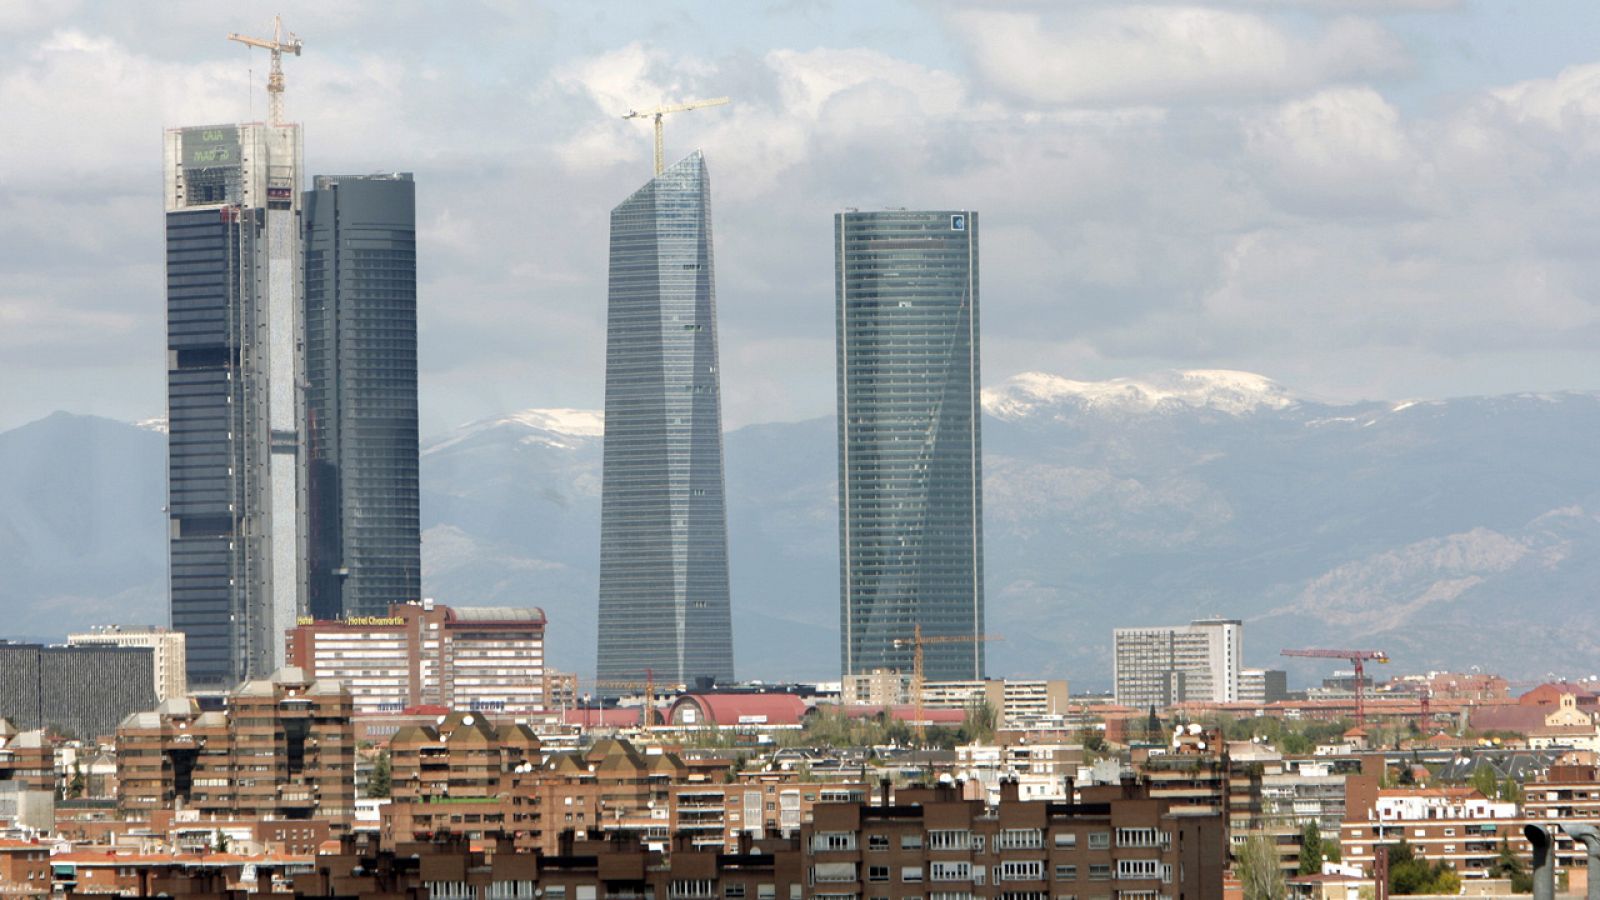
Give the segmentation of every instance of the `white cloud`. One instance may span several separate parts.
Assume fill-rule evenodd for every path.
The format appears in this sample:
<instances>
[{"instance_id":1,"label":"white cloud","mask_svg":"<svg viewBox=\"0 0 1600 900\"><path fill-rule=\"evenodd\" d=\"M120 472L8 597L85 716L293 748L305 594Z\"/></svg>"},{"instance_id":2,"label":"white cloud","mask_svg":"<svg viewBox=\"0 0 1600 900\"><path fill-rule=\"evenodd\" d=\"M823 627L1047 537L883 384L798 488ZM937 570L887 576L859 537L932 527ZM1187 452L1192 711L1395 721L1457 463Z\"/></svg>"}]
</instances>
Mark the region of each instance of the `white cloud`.
<instances>
[{"instance_id":1,"label":"white cloud","mask_svg":"<svg viewBox=\"0 0 1600 900\"><path fill-rule=\"evenodd\" d=\"M1260 14L1196 6L1119 5L1110 7L1061 7L1053 14L967 8L949 14L957 36L968 48L979 78L1000 92L1027 103L1046 105L1131 106L1199 99L1229 103L1252 98L1290 95L1331 81L1386 76L1404 70L1408 59L1395 37L1371 21L1339 17L1310 37L1301 37Z\"/></svg>"}]
</instances>

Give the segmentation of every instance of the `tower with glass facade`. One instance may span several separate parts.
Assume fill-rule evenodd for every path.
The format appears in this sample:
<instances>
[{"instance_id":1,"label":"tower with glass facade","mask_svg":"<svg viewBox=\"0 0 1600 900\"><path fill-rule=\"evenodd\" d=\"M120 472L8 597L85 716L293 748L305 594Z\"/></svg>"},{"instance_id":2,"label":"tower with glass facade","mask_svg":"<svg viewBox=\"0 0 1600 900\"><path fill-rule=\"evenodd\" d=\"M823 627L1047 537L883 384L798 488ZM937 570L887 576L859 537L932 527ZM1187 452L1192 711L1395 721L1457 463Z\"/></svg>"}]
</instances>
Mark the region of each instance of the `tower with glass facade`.
<instances>
[{"instance_id":1,"label":"tower with glass facade","mask_svg":"<svg viewBox=\"0 0 1600 900\"><path fill-rule=\"evenodd\" d=\"M923 637L980 637L984 631L978 298L978 215L964 210L919 211L844 212L835 217L842 668L846 677L884 671L913 672L913 635L919 624ZM927 643L923 670L928 680L974 679L984 674L984 644L975 640Z\"/></svg>"},{"instance_id":2,"label":"tower with glass facade","mask_svg":"<svg viewBox=\"0 0 1600 900\"><path fill-rule=\"evenodd\" d=\"M697 151L652 179L611 212L598 631L598 676L602 679L643 680L648 670L659 683L693 683L702 678L731 681L733 666L709 182L704 159Z\"/></svg>"},{"instance_id":3,"label":"tower with glass facade","mask_svg":"<svg viewBox=\"0 0 1600 900\"><path fill-rule=\"evenodd\" d=\"M420 599L420 564L415 185L409 173L318 178L304 197L307 443L309 488L308 610L317 619L388 615L389 605Z\"/></svg>"},{"instance_id":4,"label":"tower with glass facade","mask_svg":"<svg viewBox=\"0 0 1600 900\"><path fill-rule=\"evenodd\" d=\"M305 608L306 480L304 466L300 159L300 127L257 123L172 129L165 134L165 179L169 454L170 613L172 626L186 635L188 680L192 690L230 689L244 679L266 675L283 663L285 631Z\"/></svg>"}]
</instances>

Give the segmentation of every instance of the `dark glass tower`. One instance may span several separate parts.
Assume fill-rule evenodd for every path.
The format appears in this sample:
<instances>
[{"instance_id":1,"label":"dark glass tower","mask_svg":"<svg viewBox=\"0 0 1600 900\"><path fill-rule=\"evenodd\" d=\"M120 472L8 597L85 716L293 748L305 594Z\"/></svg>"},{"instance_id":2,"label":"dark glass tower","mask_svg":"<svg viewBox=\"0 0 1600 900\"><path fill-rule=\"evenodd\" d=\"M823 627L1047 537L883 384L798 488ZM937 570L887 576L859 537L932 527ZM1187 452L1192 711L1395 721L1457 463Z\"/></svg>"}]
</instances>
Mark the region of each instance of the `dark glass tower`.
<instances>
[{"instance_id":1,"label":"dark glass tower","mask_svg":"<svg viewBox=\"0 0 1600 900\"><path fill-rule=\"evenodd\" d=\"M919 624L924 637L972 637L984 634L978 300L978 215L968 211L842 212L835 219L842 661L846 677L880 670L913 671L912 633ZM982 642L945 642L926 645L924 671L929 680L974 679L984 675Z\"/></svg>"},{"instance_id":2,"label":"dark glass tower","mask_svg":"<svg viewBox=\"0 0 1600 900\"><path fill-rule=\"evenodd\" d=\"M649 669L659 683L691 683L702 677L731 681L733 670L709 184L703 157L697 152L659 174L611 212L597 675L602 679L641 680Z\"/></svg>"},{"instance_id":3,"label":"dark glass tower","mask_svg":"<svg viewBox=\"0 0 1600 900\"><path fill-rule=\"evenodd\" d=\"M318 176L304 198L308 474L310 479L309 602L311 614L319 618L386 615L390 604L420 599L420 567L415 192L410 173L344 177Z\"/></svg>"},{"instance_id":4,"label":"dark glass tower","mask_svg":"<svg viewBox=\"0 0 1600 900\"><path fill-rule=\"evenodd\" d=\"M187 675L192 690L220 690L269 673L284 662L284 632L305 608L305 552L300 229L300 136L298 126L250 124L174 129L166 133L165 148L171 625L187 635Z\"/></svg>"}]
</instances>

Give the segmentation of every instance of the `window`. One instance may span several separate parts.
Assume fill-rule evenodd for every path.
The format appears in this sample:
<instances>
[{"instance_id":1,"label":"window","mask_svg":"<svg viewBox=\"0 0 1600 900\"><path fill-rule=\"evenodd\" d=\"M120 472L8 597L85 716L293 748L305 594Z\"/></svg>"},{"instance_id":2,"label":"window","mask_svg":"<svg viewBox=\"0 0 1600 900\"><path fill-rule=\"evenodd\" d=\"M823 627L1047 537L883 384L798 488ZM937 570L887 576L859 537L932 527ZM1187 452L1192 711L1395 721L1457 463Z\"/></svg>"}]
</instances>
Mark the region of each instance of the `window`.
<instances>
[{"instance_id":1,"label":"window","mask_svg":"<svg viewBox=\"0 0 1600 900\"><path fill-rule=\"evenodd\" d=\"M724 897L728 900L743 900L746 896L746 887L742 884L735 883L725 885L724 890Z\"/></svg>"},{"instance_id":2,"label":"window","mask_svg":"<svg viewBox=\"0 0 1600 900\"><path fill-rule=\"evenodd\" d=\"M1091 864L1089 867L1089 872L1088 876L1090 880L1109 880L1111 877L1111 866L1108 864Z\"/></svg>"},{"instance_id":3,"label":"window","mask_svg":"<svg viewBox=\"0 0 1600 900\"><path fill-rule=\"evenodd\" d=\"M885 865L873 865L868 867L868 875L867 880L870 882L887 882L890 878L890 867Z\"/></svg>"},{"instance_id":4,"label":"window","mask_svg":"<svg viewBox=\"0 0 1600 900\"><path fill-rule=\"evenodd\" d=\"M972 845L975 852L982 853L985 849L985 835L981 834L977 834L972 836Z\"/></svg>"},{"instance_id":5,"label":"window","mask_svg":"<svg viewBox=\"0 0 1600 900\"><path fill-rule=\"evenodd\" d=\"M928 832L927 847L932 850L964 850L970 847L970 832L966 830L947 829L945 830L932 830Z\"/></svg>"},{"instance_id":6,"label":"window","mask_svg":"<svg viewBox=\"0 0 1600 900\"><path fill-rule=\"evenodd\" d=\"M1157 877L1159 869L1159 861L1152 859L1141 859L1135 860L1123 859L1117 861L1116 877L1120 879L1153 879Z\"/></svg>"},{"instance_id":7,"label":"window","mask_svg":"<svg viewBox=\"0 0 1600 900\"><path fill-rule=\"evenodd\" d=\"M901 881L908 883L919 883L923 881L923 869L919 866L908 866L901 869Z\"/></svg>"},{"instance_id":8,"label":"window","mask_svg":"<svg viewBox=\"0 0 1600 900\"><path fill-rule=\"evenodd\" d=\"M1077 865L1055 865L1055 878L1058 880L1076 880L1077 876Z\"/></svg>"},{"instance_id":9,"label":"window","mask_svg":"<svg viewBox=\"0 0 1600 900\"><path fill-rule=\"evenodd\" d=\"M1109 849L1110 845L1110 832L1090 832L1088 836L1088 848L1093 850L1096 849Z\"/></svg>"},{"instance_id":10,"label":"window","mask_svg":"<svg viewBox=\"0 0 1600 900\"><path fill-rule=\"evenodd\" d=\"M1117 847L1151 847L1156 846L1157 842L1156 828L1117 828Z\"/></svg>"},{"instance_id":11,"label":"window","mask_svg":"<svg viewBox=\"0 0 1600 900\"><path fill-rule=\"evenodd\" d=\"M682 879L671 881L669 893L672 898L712 898L716 896L714 881L707 879Z\"/></svg>"},{"instance_id":12,"label":"window","mask_svg":"<svg viewBox=\"0 0 1600 900\"><path fill-rule=\"evenodd\" d=\"M758 884L757 900L776 900L776 888L774 884Z\"/></svg>"},{"instance_id":13,"label":"window","mask_svg":"<svg viewBox=\"0 0 1600 900\"><path fill-rule=\"evenodd\" d=\"M928 900L973 900L972 893L964 891L934 891L929 893Z\"/></svg>"},{"instance_id":14,"label":"window","mask_svg":"<svg viewBox=\"0 0 1600 900\"><path fill-rule=\"evenodd\" d=\"M1444 836L1455 836L1456 832L1456 829L1452 827L1446 827L1444 830Z\"/></svg>"},{"instance_id":15,"label":"window","mask_svg":"<svg viewBox=\"0 0 1600 900\"><path fill-rule=\"evenodd\" d=\"M948 881L968 881L972 880L971 866L970 862L946 862L930 862L928 875L929 880L937 882Z\"/></svg>"},{"instance_id":16,"label":"window","mask_svg":"<svg viewBox=\"0 0 1600 900\"><path fill-rule=\"evenodd\" d=\"M887 851L890 847L888 835L880 834L868 834L867 850L872 851Z\"/></svg>"},{"instance_id":17,"label":"window","mask_svg":"<svg viewBox=\"0 0 1600 900\"><path fill-rule=\"evenodd\" d=\"M1054 834L1054 846L1058 848L1071 848L1077 846L1077 832L1063 831Z\"/></svg>"},{"instance_id":18,"label":"window","mask_svg":"<svg viewBox=\"0 0 1600 900\"><path fill-rule=\"evenodd\" d=\"M1044 879L1044 862L1037 860L1005 861L998 867L997 882L1024 881L1035 881Z\"/></svg>"},{"instance_id":19,"label":"window","mask_svg":"<svg viewBox=\"0 0 1600 900\"><path fill-rule=\"evenodd\" d=\"M1021 849L1042 849L1043 845L1042 831L1038 829L1004 829L997 835L996 850Z\"/></svg>"},{"instance_id":20,"label":"window","mask_svg":"<svg viewBox=\"0 0 1600 900\"><path fill-rule=\"evenodd\" d=\"M822 883L853 882L857 880L857 871L854 863L818 863L812 867L813 882Z\"/></svg>"},{"instance_id":21,"label":"window","mask_svg":"<svg viewBox=\"0 0 1600 900\"><path fill-rule=\"evenodd\" d=\"M923 845L921 834L902 834L900 840L900 846L902 850L913 849L922 849Z\"/></svg>"},{"instance_id":22,"label":"window","mask_svg":"<svg viewBox=\"0 0 1600 900\"><path fill-rule=\"evenodd\" d=\"M856 849L856 832L819 832L814 836L813 851L852 851Z\"/></svg>"}]
</instances>

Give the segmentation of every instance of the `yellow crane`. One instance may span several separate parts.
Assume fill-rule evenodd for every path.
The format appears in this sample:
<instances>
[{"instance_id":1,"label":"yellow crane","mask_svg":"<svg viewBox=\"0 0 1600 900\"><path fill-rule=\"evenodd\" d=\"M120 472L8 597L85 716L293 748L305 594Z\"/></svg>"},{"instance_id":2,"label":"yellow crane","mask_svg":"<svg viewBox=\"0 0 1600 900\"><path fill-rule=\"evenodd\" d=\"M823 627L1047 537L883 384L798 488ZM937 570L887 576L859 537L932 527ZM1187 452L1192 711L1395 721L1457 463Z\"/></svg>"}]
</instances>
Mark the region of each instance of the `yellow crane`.
<instances>
[{"instance_id":1,"label":"yellow crane","mask_svg":"<svg viewBox=\"0 0 1600 900\"><path fill-rule=\"evenodd\" d=\"M919 746L925 742L926 732L923 695L924 679L924 646L963 643L979 643L1004 640L1000 635L945 635L926 637L922 635L921 625L917 623L911 638L893 640L896 649L908 645L913 647L913 676L910 688L913 704L914 727Z\"/></svg>"},{"instance_id":2,"label":"yellow crane","mask_svg":"<svg viewBox=\"0 0 1600 900\"><path fill-rule=\"evenodd\" d=\"M274 34L271 40L256 38L236 33L229 33L228 39L253 47L269 50L271 58L271 67L268 80L269 122L273 125L282 125L284 80L281 64L282 53L287 52L300 56L303 48L303 42L292 32L288 34L288 40L284 41L280 16L274 16Z\"/></svg>"},{"instance_id":3,"label":"yellow crane","mask_svg":"<svg viewBox=\"0 0 1600 900\"><path fill-rule=\"evenodd\" d=\"M627 119L644 118L654 118L654 170L656 175L660 175L664 171L663 116L668 114L695 110L703 108L728 104L731 98L721 97L712 99L702 100L667 106L662 106L649 110L631 110L621 118Z\"/></svg>"},{"instance_id":4,"label":"yellow crane","mask_svg":"<svg viewBox=\"0 0 1600 900\"><path fill-rule=\"evenodd\" d=\"M647 728L654 725L653 718L656 685L653 669L647 668L644 672L646 677L644 681L626 680L596 680L593 684L597 691L601 689L628 690L644 690L644 701L641 711L641 726Z\"/></svg>"}]
</instances>

